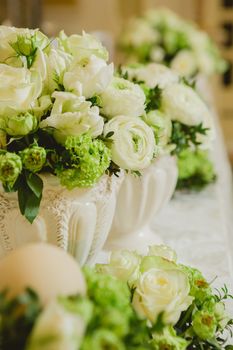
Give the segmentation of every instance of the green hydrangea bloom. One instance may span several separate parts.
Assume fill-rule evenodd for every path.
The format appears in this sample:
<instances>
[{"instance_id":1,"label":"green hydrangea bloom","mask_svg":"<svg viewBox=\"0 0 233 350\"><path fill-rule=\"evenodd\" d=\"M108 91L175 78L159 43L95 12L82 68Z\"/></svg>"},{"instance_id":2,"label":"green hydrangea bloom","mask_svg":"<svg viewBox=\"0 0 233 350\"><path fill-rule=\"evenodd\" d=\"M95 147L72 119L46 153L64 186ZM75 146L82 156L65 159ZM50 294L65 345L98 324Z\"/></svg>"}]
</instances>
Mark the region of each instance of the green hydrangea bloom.
<instances>
[{"instance_id":1,"label":"green hydrangea bloom","mask_svg":"<svg viewBox=\"0 0 233 350\"><path fill-rule=\"evenodd\" d=\"M159 333L154 336L154 338L151 343L153 344L153 348L156 350L184 350L188 347L189 342L184 339L184 338L177 336L175 331L173 327L170 326L163 329L162 333Z\"/></svg>"},{"instance_id":2,"label":"green hydrangea bloom","mask_svg":"<svg viewBox=\"0 0 233 350\"><path fill-rule=\"evenodd\" d=\"M126 349L124 345L120 339L112 332L106 329L98 329L89 336L86 336L83 343L81 347L81 350L89 350L93 349L98 350L103 350L107 349L110 350L124 350Z\"/></svg>"},{"instance_id":3,"label":"green hydrangea bloom","mask_svg":"<svg viewBox=\"0 0 233 350\"><path fill-rule=\"evenodd\" d=\"M193 317L193 329L197 336L202 339L204 340L208 340L214 337L215 334L217 329L217 321L214 312L208 311L204 309L196 312Z\"/></svg>"},{"instance_id":4,"label":"green hydrangea bloom","mask_svg":"<svg viewBox=\"0 0 233 350\"><path fill-rule=\"evenodd\" d=\"M131 316L132 312L132 309L130 305L130 292L127 284L123 282L112 276L108 275L100 274L88 269L84 270L88 288L88 294L91 300L93 300L95 304L99 306L104 308L108 307L112 307L121 311L122 311L125 316Z\"/></svg>"},{"instance_id":5,"label":"green hydrangea bloom","mask_svg":"<svg viewBox=\"0 0 233 350\"><path fill-rule=\"evenodd\" d=\"M69 151L71 162L71 167L67 169L58 170L57 174L60 179L62 185L66 186L68 189L72 189L76 187L90 187L94 185L104 173L110 165L111 157L111 152L105 145L102 140L93 140L89 134L85 134L77 137L72 136L68 137L65 144L65 148Z\"/></svg>"},{"instance_id":6,"label":"green hydrangea bloom","mask_svg":"<svg viewBox=\"0 0 233 350\"><path fill-rule=\"evenodd\" d=\"M37 146L33 146L33 147L23 150L20 154L24 168L34 173L39 172L45 164L46 160L46 150L42 147Z\"/></svg>"},{"instance_id":7,"label":"green hydrangea bloom","mask_svg":"<svg viewBox=\"0 0 233 350\"><path fill-rule=\"evenodd\" d=\"M178 169L179 173L178 188L182 188L187 187L195 189L201 188L206 185L214 181L216 177L213 164L210 160L207 152L200 150L196 150L186 149L179 153L178 158Z\"/></svg>"},{"instance_id":8,"label":"green hydrangea bloom","mask_svg":"<svg viewBox=\"0 0 233 350\"><path fill-rule=\"evenodd\" d=\"M211 298L212 294L212 291L208 283L199 270L188 266L180 265L183 271L185 271L188 275L190 286L190 295L194 297L197 305L201 305L205 300Z\"/></svg>"},{"instance_id":9,"label":"green hydrangea bloom","mask_svg":"<svg viewBox=\"0 0 233 350\"><path fill-rule=\"evenodd\" d=\"M8 153L2 154L0 156L0 180L3 184L7 186L12 187L20 174L22 170L22 164L20 156L14 153L6 152Z\"/></svg>"}]
</instances>

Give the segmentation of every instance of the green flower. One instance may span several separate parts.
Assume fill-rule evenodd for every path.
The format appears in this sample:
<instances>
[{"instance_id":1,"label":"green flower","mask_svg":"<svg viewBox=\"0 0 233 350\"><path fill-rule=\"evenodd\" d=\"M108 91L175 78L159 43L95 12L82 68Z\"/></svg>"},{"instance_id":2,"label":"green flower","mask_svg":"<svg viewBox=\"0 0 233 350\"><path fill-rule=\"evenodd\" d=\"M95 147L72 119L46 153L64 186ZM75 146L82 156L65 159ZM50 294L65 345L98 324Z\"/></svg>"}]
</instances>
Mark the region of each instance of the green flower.
<instances>
[{"instance_id":1,"label":"green flower","mask_svg":"<svg viewBox=\"0 0 233 350\"><path fill-rule=\"evenodd\" d=\"M42 168L44 165L46 161L46 151L43 147L35 146L30 147L32 148L28 148L19 153L20 154L24 168L34 173L39 172Z\"/></svg>"},{"instance_id":2,"label":"green flower","mask_svg":"<svg viewBox=\"0 0 233 350\"><path fill-rule=\"evenodd\" d=\"M107 350L105 349L112 350L124 350L126 349L124 345L118 337L112 332L108 330L104 329L98 329L90 336L86 336L83 343L81 347L81 350L88 350L92 349L99 350Z\"/></svg>"},{"instance_id":3,"label":"green flower","mask_svg":"<svg viewBox=\"0 0 233 350\"><path fill-rule=\"evenodd\" d=\"M111 152L105 145L101 140L92 140L91 136L87 134L76 137L71 136L67 138L65 145L66 148L69 152L71 163L70 165L71 167L67 169L57 170L57 174L60 179L62 185L66 186L68 189L72 189L76 187L90 187L94 185L105 172L110 165L111 157Z\"/></svg>"},{"instance_id":4,"label":"green flower","mask_svg":"<svg viewBox=\"0 0 233 350\"><path fill-rule=\"evenodd\" d=\"M5 118L5 124L4 129L7 134L11 136L24 136L28 134L32 131L37 127L37 118L33 115L28 112L27 113L14 116L10 116Z\"/></svg>"},{"instance_id":5,"label":"green flower","mask_svg":"<svg viewBox=\"0 0 233 350\"><path fill-rule=\"evenodd\" d=\"M214 312L206 310L202 310L196 312L193 317L193 329L197 336L202 339L204 340L208 340L214 337L215 334L217 329L217 321Z\"/></svg>"},{"instance_id":6,"label":"green flower","mask_svg":"<svg viewBox=\"0 0 233 350\"><path fill-rule=\"evenodd\" d=\"M22 164L21 159L17 154L8 152L0 155L0 181L5 185L12 187L20 174L22 170Z\"/></svg>"},{"instance_id":7,"label":"green flower","mask_svg":"<svg viewBox=\"0 0 233 350\"><path fill-rule=\"evenodd\" d=\"M163 329L162 333L155 334L153 339L151 343L153 344L153 348L156 350L185 350L189 344L190 343L181 337L177 336L175 331L173 327L170 326Z\"/></svg>"},{"instance_id":8,"label":"green flower","mask_svg":"<svg viewBox=\"0 0 233 350\"><path fill-rule=\"evenodd\" d=\"M209 299L212 295L212 291L208 283L199 270L188 266L180 265L180 266L184 272L185 271L188 275L190 286L190 295L194 297L197 304L197 305L201 305L206 299Z\"/></svg>"},{"instance_id":9,"label":"green flower","mask_svg":"<svg viewBox=\"0 0 233 350\"><path fill-rule=\"evenodd\" d=\"M200 150L193 150L187 149L179 153L178 158L178 163L177 161L178 166L179 176L178 188L187 187L191 187L195 189L201 188L206 185L214 181L216 177L213 164L210 160L207 152Z\"/></svg>"},{"instance_id":10,"label":"green flower","mask_svg":"<svg viewBox=\"0 0 233 350\"><path fill-rule=\"evenodd\" d=\"M131 316L132 312L130 301L130 292L127 284L110 275L103 275L88 269L84 271L88 288L88 294L90 299L98 306L102 308L109 308L113 307L117 309L123 313L125 317Z\"/></svg>"}]
</instances>

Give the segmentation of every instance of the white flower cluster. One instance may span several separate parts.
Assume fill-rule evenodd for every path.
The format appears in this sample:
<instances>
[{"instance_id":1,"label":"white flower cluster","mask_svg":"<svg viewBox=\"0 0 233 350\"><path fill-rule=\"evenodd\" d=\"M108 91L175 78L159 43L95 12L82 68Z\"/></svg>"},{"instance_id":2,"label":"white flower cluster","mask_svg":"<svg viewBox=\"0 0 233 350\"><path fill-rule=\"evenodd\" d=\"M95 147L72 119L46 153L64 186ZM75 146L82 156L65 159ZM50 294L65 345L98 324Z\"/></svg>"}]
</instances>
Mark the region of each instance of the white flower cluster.
<instances>
[{"instance_id":1,"label":"white flower cluster","mask_svg":"<svg viewBox=\"0 0 233 350\"><path fill-rule=\"evenodd\" d=\"M145 86L151 89L158 87L161 89L160 104L157 109L149 112L144 116L144 121L154 129L155 133L159 138L158 144L164 148L169 142L172 131L171 121L177 121L188 126L197 126L201 124L204 128L208 129L205 135L198 135L198 140L201 148L210 148L210 147L215 135L213 118L207 106L194 89L183 82L177 73L163 65L155 63L150 63L150 64L131 66L122 68L124 73L128 75L129 79L135 79L138 81L144 82Z\"/></svg>"},{"instance_id":2,"label":"white flower cluster","mask_svg":"<svg viewBox=\"0 0 233 350\"><path fill-rule=\"evenodd\" d=\"M130 287L134 290L132 303L134 308L139 315L147 319L153 323L162 312L164 320L167 324L175 324L179 319L182 312L188 309L194 299L190 295L190 288L188 276L176 263L176 253L171 249L165 246L151 246L147 256L143 257L134 252L125 250L112 252L109 264L103 265L97 265L97 271L115 276L123 281L127 281Z\"/></svg>"},{"instance_id":3,"label":"white flower cluster","mask_svg":"<svg viewBox=\"0 0 233 350\"><path fill-rule=\"evenodd\" d=\"M216 72L221 72L225 70L226 66L225 60L221 59L219 51L213 42L207 34L199 29L196 25L179 17L170 10L161 8L162 9L151 10L145 13L143 17L131 20L122 35L120 41L122 48L126 53L129 59L134 62L151 62L164 63L168 65L182 76L192 76L200 72L205 75L210 75Z\"/></svg>"},{"instance_id":4,"label":"white flower cluster","mask_svg":"<svg viewBox=\"0 0 233 350\"><path fill-rule=\"evenodd\" d=\"M122 78L115 77L113 64L107 64L108 53L101 43L92 36L84 32L80 35L74 35L68 36L62 31L54 43L50 43L49 39L38 30L21 29L10 27L0 26L0 37L1 41L0 52L0 104L1 148L6 144L6 136L23 137L40 129L49 129L58 144L64 145L68 136L78 136L88 132L93 138L111 136L110 146L112 153L112 161L124 169L133 170L140 170L150 165L155 152L155 142L152 129L141 118L145 112L145 96L143 90L137 85ZM99 103L94 103L98 99Z\"/></svg>"}]
</instances>

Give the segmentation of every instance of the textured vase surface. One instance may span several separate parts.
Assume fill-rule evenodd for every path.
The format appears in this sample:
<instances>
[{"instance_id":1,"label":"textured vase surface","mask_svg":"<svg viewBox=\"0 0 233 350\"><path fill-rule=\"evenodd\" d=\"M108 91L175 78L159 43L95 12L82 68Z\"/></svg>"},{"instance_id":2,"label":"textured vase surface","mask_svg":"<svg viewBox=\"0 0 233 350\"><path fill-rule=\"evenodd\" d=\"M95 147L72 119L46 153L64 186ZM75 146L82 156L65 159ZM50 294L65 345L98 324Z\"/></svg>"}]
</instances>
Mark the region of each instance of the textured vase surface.
<instances>
[{"instance_id":1,"label":"textured vase surface","mask_svg":"<svg viewBox=\"0 0 233 350\"><path fill-rule=\"evenodd\" d=\"M116 210L110 234L105 246L105 250L128 249L135 250L144 253L149 245L162 243L162 239L151 229L150 225L157 212L165 206L170 199L175 189L178 174L176 162L175 158L165 154L155 161L143 172L141 177L136 177L130 174L126 175L121 186L117 199Z\"/></svg>"},{"instance_id":2,"label":"textured vase surface","mask_svg":"<svg viewBox=\"0 0 233 350\"><path fill-rule=\"evenodd\" d=\"M93 188L83 189L74 189L70 191L60 185L57 178L52 175L43 176L44 188L39 214L31 225L20 213L16 193L5 193L1 188L0 193L0 258L16 248L25 244L33 242L47 242L58 246L72 254L81 265L94 263L95 257L103 246L107 238L112 222L115 210L117 193L122 180L122 173L118 178L115 176L103 176L100 180Z\"/></svg>"}]
</instances>

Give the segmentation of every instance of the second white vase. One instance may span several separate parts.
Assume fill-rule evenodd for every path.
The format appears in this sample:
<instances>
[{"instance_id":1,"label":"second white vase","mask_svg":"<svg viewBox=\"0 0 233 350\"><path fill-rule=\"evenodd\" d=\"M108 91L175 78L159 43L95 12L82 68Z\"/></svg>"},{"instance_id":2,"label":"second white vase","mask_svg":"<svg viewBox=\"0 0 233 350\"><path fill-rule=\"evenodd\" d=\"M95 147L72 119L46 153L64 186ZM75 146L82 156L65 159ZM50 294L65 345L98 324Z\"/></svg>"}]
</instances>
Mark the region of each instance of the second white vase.
<instances>
[{"instance_id":1,"label":"second white vase","mask_svg":"<svg viewBox=\"0 0 233 350\"><path fill-rule=\"evenodd\" d=\"M165 206L170 199L175 189L178 174L176 162L175 158L167 155L165 155L154 161L152 165L143 172L141 177L136 177L130 174L126 175L118 195L115 215L113 220L113 224L105 248L107 250L126 249L135 250L141 253L145 253L149 244L162 244L162 239L151 229L150 225L154 217L159 210Z\"/></svg>"}]
</instances>

